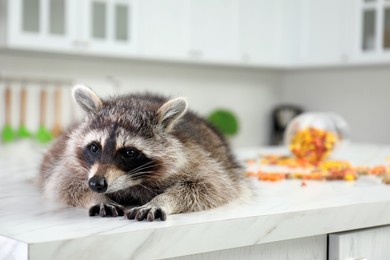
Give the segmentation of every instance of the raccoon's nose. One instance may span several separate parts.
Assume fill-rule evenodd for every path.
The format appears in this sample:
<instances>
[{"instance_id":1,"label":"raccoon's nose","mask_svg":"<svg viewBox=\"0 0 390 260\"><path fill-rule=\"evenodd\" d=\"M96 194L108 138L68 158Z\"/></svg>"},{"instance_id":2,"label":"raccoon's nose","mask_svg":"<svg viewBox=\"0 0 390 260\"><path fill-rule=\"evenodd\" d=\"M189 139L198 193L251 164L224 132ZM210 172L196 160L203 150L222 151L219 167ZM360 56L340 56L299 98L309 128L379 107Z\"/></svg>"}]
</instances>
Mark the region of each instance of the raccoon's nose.
<instances>
[{"instance_id":1,"label":"raccoon's nose","mask_svg":"<svg viewBox=\"0 0 390 260\"><path fill-rule=\"evenodd\" d=\"M88 183L91 190L92 190L98 193L102 193L106 191L108 186L107 183L106 179L104 177L92 176L94 177L90 178Z\"/></svg>"}]
</instances>

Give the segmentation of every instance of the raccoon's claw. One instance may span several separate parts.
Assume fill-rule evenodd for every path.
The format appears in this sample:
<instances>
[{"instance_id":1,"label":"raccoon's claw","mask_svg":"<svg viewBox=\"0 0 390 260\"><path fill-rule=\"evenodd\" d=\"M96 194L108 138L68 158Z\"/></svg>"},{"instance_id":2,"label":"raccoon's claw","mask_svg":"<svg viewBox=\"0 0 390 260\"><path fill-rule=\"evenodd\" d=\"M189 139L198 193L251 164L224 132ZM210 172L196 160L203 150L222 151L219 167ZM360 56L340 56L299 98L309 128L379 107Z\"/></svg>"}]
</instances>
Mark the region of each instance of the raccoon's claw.
<instances>
[{"instance_id":1,"label":"raccoon's claw","mask_svg":"<svg viewBox=\"0 0 390 260\"><path fill-rule=\"evenodd\" d=\"M101 203L93 206L89 209L89 216L94 216L98 215L102 217L112 217L123 216L124 214L124 208L118 205L108 204Z\"/></svg>"},{"instance_id":2,"label":"raccoon's claw","mask_svg":"<svg viewBox=\"0 0 390 260\"><path fill-rule=\"evenodd\" d=\"M146 219L151 222L155 220L156 219L160 219L161 221L165 221L167 217L166 213L160 208L159 207L149 206L143 206L139 207L136 207L131 209L126 212L125 218L130 219L135 219L139 221Z\"/></svg>"}]
</instances>

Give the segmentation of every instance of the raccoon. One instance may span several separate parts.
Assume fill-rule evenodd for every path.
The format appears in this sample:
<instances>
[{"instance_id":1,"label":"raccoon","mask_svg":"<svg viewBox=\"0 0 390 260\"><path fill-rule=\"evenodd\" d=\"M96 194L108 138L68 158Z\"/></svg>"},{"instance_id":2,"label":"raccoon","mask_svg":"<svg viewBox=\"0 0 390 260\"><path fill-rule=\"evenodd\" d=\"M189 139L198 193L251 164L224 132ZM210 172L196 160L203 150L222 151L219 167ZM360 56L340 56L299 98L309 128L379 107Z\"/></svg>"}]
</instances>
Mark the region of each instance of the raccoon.
<instances>
[{"instance_id":1,"label":"raccoon","mask_svg":"<svg viewBox=\"0 0 390 260\"><path fill-rule=\"evenodd\" d=\"M171 99L149 94L134 94L102 99L89 88L79 84L72 89L73 98L86 113L86 117L84 121L72 127L54 142L45 154L40 169L40 184L45 195L57 201L65 203L71 206L89 208L89 216L109 217L124 216L129 219L153 221L157 219L164 220L171 214L200 211L217 207L228 203L240 197L247 191L248 187L240 166L232 154L227 142L219 132L205 120L188 110L186 99L181 97Z\"/></svg>"}]
</instances>

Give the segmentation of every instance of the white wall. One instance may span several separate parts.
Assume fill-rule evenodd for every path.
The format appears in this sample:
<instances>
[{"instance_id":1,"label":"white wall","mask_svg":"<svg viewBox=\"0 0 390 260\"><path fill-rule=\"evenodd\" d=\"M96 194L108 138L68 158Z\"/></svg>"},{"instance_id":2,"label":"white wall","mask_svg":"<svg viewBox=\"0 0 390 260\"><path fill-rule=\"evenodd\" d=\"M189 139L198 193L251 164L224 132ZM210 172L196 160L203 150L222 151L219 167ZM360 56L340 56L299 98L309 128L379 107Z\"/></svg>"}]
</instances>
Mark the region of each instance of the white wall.
<instances>
[{"instance_id":1,"label":"white wall","mask_svg":"<svg viewBox=\"0 0 390 260\"><path fill-rule=\"evenodd\" d=\"M281 99L284 102L300 104L307 110L314 111L333 111L343 116L351 126L351 140L358 142L370 142L384 144L390 144L390 66L374 66L372 67L344 68L298 70L287 73L283 76L283 83Z\"/></svg>"},{"instance_id":2,"label":"white wall","mask_svg":"<svg viewBox=\"0 0 390 260\"><path fill-rule=\"evenodd\" d=\"M95 58L89 58L32 54L28 53L17 53L1 52L0 57L0 76L23 76L66 79L82 82L93 88L102 96L109 95L116 93L149 91L177 96L187 96L191 108L204 116L216 107L225 107L231 109L238 115L241 125L241 130L238 136L232 140L233 146L248 146L269 144L269 116L273 105L278 101L280 94L281 77L279 73L271 71L229 68L146 62L141 62ZM39 87L29 85L28 116L28 127L35 130L38 125ZM63 118L66 124L72 120L72 104L68 90L65 89ZM20 86L13 83L12 87L16 92L13 96L13 122L14 128L18 126L19 119L17 90ZM48 126L53 126L53 112L51 108L48 117ZM117 89L114 83L107 77L114 77L118 85ZM49 96L52 96L52 86L48 86ZM5 118L2 112L0 118L1 126ZM49 103L49 108L53 107L52 98Z\"/></svg>"}]
</instances>

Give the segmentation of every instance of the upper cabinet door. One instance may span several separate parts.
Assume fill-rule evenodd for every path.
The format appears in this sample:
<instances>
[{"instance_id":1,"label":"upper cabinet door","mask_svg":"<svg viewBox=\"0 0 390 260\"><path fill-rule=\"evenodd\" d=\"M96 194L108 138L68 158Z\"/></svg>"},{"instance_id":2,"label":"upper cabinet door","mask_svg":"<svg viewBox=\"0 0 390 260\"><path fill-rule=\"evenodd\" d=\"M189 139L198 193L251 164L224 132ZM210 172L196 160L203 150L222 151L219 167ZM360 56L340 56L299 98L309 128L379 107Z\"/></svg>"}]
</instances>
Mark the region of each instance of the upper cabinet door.
<instances>
[{"instance_id":1,"label":"upper cabinet door","mask_svg":"<svg viewBox=\"0 0 390 260\"><path fill-rule=\"evenodd\" d=\"M136 54L137 48L137 40L138 36L136 31L137 25L137 21L136 16L137 12L136 1L130 0L86 0L82 2L84 5L81 10L83 10L81 22L84 26L79 39L80 45L88 52L106 55L108 54L116 56L116 55L123 56Z\"/></svg>"},{"instance_id":2,"label":"upper cabinet door","mask_svg":"<svg viewBox=\"0 0 390 260\"><path fill-rule=\"evenodd\" d=\"M354 57L357 62L388 62L390 59L390 1L386 0L356 0L354 11L355 11L355 20L354 18L355 27L353 44L354 50Z\"/></svg>"},{"instance_id":3,"label":"upper cabinet door","mask_svg":"<svg viewBox=\"0 0 390 260\"><path fill-rule=\"evenodd\" d=\"M8 12L9 16L8 31L8 44L14 47L50 50L70 50L72 47L72 42L75 35L73 20L70 16L75 9L76 0L13 0L8 2Z\"/></svg>"},{"instance_id":4,"label":"upper cabinet door","mask_svg":"<svg viewBox=\"0 0 390 260\"><path fill-rule=\"evenodd\" d=\"M173 59L182 59L188 57L190 33L189 28L190 0L141 0L139 3L140 20L139 24L140 46L141 55L154 58Z\"/></svg>"},{"instance_id":5,"label":"upper cabinet door","mask_svg":"<svg viewBox=\"0 0 390 260\"><path fill-rule=\"evenodd\" d=\"M240 62L251 64L274 64L281 63L281 47L282 49L281 38L282 23L281 16L283 7L280 0L275 0L271 1L267 0L239 0L239 25L240 57Z\"/></svg>"},{"instance_id":6,"label":"upper cabinet door","mask_svg":"<svg viewBox=\"0 0 390 260\"><path fill-rule=\"evenodd\" d=\"M352 34L352 28L348 27L351 16L352 9L349 5L349 0L320 0L316 1L308 0L302 0L300 24L299 59L298 63L305 64L330 64L346 62L349 57L349 51L350 47L347 43Z\"/></svg>"},{"instance_id":7,"label":"upper cabinet door","mask_svg":"<svg viewBox=\"0 0 390 260\"><path fill-rule=\"evenodd\" d=\"M190 29L191 34L189 55L191 59L207 60L213 62L236 62L239 60L238 13L238 0L215 0L211 1L207 0L191 0Z\"/></svg>"}]
</instances>

